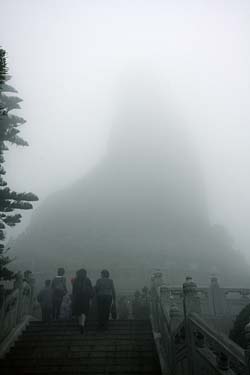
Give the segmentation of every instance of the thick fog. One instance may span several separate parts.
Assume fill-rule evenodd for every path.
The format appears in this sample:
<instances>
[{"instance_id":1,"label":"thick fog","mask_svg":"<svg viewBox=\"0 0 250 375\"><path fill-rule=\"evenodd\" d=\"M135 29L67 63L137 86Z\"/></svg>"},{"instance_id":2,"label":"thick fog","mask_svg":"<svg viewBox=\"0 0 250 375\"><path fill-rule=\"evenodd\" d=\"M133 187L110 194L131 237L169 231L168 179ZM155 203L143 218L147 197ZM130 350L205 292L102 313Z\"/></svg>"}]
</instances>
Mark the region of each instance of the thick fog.
<instances>
[{"instance_id":1,"label":"thick fog","mask_svg":"<svg viewBox=\"0 0 250 375\"><path fill-rule=\"evenodd\" d=\"M250 73L249 69L250 57L250 5L247 0L233 1L228 0L184 1L157 0L153 1L65 1L1 0L0 40L2 47L7 50L9 71L12 76L10 83L17 89L23 101L19 114L28 121L22 128L22 135L31 145L27 148L11 148L6 159L7 178L11 187L20 191L32 191L40 196L40 203L52 193L63 189L80 179L102 159L117 133L134 138L137 150L141 138L145 135L142 121L139 129L128 128L127 133L114 127L122 123L123 110L127 113L126 97L142 95L143 88L137 92L138 80L154 86L151 91L159 95L159 100L148 101L146 107L159 105L165 110L166 123L181 124L183 137L188 137L196 159L194 163L199 171L211 223L216 223L225 226L235 241L235 247L250 257L250 176L249 172L250 154ZM29 213L24 216L26 223L33 213ZM151 132L159 131L157 126ZM165 128L166 134L171 130Z\"/></svg>"}]
</instances>

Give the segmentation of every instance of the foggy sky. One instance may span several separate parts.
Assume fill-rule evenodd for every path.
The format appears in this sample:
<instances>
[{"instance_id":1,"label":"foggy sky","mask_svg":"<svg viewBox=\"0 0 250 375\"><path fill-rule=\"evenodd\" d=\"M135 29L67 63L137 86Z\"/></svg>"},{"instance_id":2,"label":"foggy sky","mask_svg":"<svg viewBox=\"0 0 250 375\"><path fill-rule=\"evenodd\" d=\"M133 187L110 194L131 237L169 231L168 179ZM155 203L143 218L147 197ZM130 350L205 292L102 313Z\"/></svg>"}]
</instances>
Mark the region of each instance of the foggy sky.
<instances>
[{"instance_id":1,"label":"foggy sky","mask_svg":"<svg viewBox=\"0 0 250 375\"><path fill-rule=\"evenodd\" d=\"M235 239L236 246L250 257L250 176L249 172L250 154L250 74L249 70L250 56L250 4L247 0L165 1L117 1L11 0L1 0L0 44L7 50L10 73L13 77L10 82L19 92L19 96L23 99L22 108L18 113L28 121L22 128L22 135L31 144L27 149L12 147L6 159L7 178L11 187L21 191L32 191L40 196L41 201L51 193L69 185L86 173L104 154L115 114L119 105L120 85L128 71L141 69L155 73L162 89L166 107L170 106L180 115L194 142L204 177L210 217L212 222L225 225Z\"/></svg>"}]
</instances>

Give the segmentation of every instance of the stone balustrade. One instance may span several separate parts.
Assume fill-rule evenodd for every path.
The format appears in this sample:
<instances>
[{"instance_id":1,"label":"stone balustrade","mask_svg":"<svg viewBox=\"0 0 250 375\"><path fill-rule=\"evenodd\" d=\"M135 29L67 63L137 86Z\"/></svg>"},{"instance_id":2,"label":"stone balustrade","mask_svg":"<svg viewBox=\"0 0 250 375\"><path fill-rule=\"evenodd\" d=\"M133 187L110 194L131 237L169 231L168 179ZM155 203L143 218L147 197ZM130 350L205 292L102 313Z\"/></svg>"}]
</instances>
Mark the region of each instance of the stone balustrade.
<instances>
[{"instance_id":1,"label":"stone balustrade","mask_svg":"<svg viewBox=\"0 0 250 375\"><path fill-rule=\"evenodd\" d=\"M34 283L32 279L28 281L24 280L21 274L18 274L15 282L13 290L9 291L1 290L0 322L0 343L14 330L17 325L23 321L26 316L31 314L33 309L33 297Z\"/></svg>"},{"instance_id":2,"label":"stone balustrade","mask_svg":"<svg viewBox=\"0 0 250 375\"><path fill-rule=\"evenodd\" d=\"M212 276L210 286L206 287L202 287L196 286L196 291L200 301L200 307L202 315L211 318L225 318L232 321L246 305L250 303L250 289L244 288L230 288L220 287L217 278L213 277ZM162 283L158 286L163 300L165 304L174 303L183 312L183 294L184 292L183 287L170 286ZM158 276L157 282L159 283L160 277Z\"/></svg>"},{"instance_id":3,"label":"stone balustrade","mask_svg":"<svg viewBox=\"0 0 250 375\"><path fill-rule=\"evenodd\" d=\"M216 298L220 296L227 298L227 294L232 293L239 293L249 303L248 298L250 289L228 288L219 288L217 280L212 280L210 288L199 288L189 276L184 283L182 288L172 288L166 285L152 282L151 297L151 311L152 323L155 335L158 339L158 351L161 361L163 374L187 375L215 375L220 374L241 375L250 374L250 322L246 327L246 332L247 348L244 350L232 341L224 334L216 329L206 318L212 310L209 310L204 318L202 311L202 303L204 306L204 299L208 300L211 295L214 297L214 307L212 311L213 316L218 315L228 314L228 310L224 310L225 304ZM209 305L207 302L207 309Z\"/></svg>"}]
</instances>

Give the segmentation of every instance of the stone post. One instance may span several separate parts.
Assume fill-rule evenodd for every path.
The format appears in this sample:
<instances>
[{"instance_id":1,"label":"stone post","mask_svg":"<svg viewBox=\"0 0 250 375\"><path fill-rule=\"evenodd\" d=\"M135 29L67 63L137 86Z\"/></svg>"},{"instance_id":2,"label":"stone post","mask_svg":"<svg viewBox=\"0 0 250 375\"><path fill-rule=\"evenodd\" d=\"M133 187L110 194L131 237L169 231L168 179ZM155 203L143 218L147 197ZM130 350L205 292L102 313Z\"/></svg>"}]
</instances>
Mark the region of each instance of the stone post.
<instances>
[{"instance_id":1,"label":"stone post","mask_svg":"<svg viewBox=\"0 0 250 375\"><path fill-rule=\"evenodd\" d=\"M156 288L162 285L163 283L163 276L161 271L156 271L153 275L154 281L154 285Z\"/></svg>"},{"instance_id":2,"label":"stone post","mask_svg":"<svg viewBox=\"0 0 250 375\"><path fill-rule=\"evenodd\" d=\"M211 280L208 293L209 311L210 314L216 316L221 315L225 315L226 313L227 308L226 303L226 299L225 295L219 285L217 277L213 276Z\"/></svg>"},{"instance_id":3,"label":"stone post","mask_svg":"<svg viewBox=\"0 0 250 375\"><path fill-rule=\"evenodd\" d=\"M171 331L173 332L176 329L183 319L183 317L182 313L178 308L177 306L173 301L170 306L169 312L170 322Z\"/></svg>"},{"instance_id":4,"label":"stone post","mask_svg":"<svg viewBox=\"0 0 250 375\"><path fill-rule=\"evenodd\" d=\"M185 318L189 313L194 312L200 314L201 314L201 308L200 299L198 295L197 294L197 287L196 283L193 282L192 277L188 276L187 278L186 276L186 280L183 285L183 294L184 312Z\"/></svg>"},{"instance_id":5,"label":"stone post","mask_svg":"<svg viewBox=\"0 0 250 375\"><path fill-rule=\"evenodd\" d=\"M167 285L164 284L158 287L159 297L161 302L163 306L169 306L170 300L170 291Z\"/></svg>"},{"instance_id":6,"label":"stone post","mask_svg":"<svg viewBox=\"0 0 250 375\"><path fill-rule=\"evenodd\" d=\"M153 272L151 276L151 288L150 295L151 305L150 303L151 309L151 314L153 318L153 326L154 336L155 334L157 335L160 331L159 312L159 303L160 297L158 293L159 275L157 272Z\"/></svg>"},{"instance_id":7,"label":"stone post","mask_svg":"<svg viewBox=\"0 0 250 375\"><path fill-rule=\"evenodd\" d=\"M195 350L194 352L195 343L193 333L189 321L188 317L190 313L194 312L200 314L201 310L200 300L197 294L197 285L193 282L192 277L188 276L183 284L183 305L185 324L186 341L188 361L188 374L192 375L194 374L195 358Z\"/></svg>"}]
</instances>

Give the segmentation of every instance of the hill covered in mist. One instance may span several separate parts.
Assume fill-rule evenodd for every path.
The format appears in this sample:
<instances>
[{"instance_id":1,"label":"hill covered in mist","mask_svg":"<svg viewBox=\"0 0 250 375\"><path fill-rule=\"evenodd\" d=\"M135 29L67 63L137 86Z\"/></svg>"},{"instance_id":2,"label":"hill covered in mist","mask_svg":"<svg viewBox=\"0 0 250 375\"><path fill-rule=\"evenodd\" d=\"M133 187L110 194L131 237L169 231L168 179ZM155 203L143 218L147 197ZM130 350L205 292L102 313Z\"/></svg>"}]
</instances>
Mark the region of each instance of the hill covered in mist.
<instances>
[{"instance_id":1,"label":"hill covered in mist","mask_svg":"<svg viewBox=\"0 0 250 375\"><path fill-rule=\"evenodd\" d=\"M105 267L112 270L133 267L139 279L142 269L159 268L167 268L172 282L182 282L185 272L207 281L207 276L216 273L226 280L246 271L243 259L234 251L228 235L220 226L212 226L209 222L205 191L199 164L188 135L172 114L164 108L164 104L158 96L141 89L126 98L114 122L106 155L95 168L71 187L50 196L35 212L29 229L16 240L15 249L19 261L26 267L33 267L35 271L42 271L60 266L73 270L83 266L89 269L101 269Z\"/></svg>"}]
</instances>

